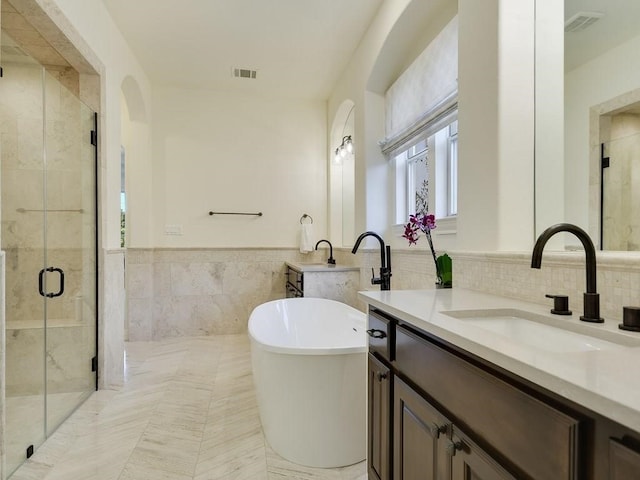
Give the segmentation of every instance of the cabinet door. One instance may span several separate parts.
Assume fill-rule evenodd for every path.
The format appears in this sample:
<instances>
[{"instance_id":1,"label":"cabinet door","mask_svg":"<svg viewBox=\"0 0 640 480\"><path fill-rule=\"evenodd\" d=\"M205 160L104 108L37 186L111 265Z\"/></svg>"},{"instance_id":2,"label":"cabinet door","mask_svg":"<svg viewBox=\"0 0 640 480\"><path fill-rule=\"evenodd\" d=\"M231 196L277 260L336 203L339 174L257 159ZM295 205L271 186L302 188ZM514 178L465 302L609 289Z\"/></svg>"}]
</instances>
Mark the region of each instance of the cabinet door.
<instances>
[{"instance_id":1,"label":"cabinet door","mask_svg":"<svg viewBox=\"0 0 640 480\"><path fill-rule=\"evenodd\" d=\"M368 441L367 458L369 478L377 480L391 480L390 448L391 420L391 370L369 353L368 358Z\"/></svg>"},{"instance_id":2,"label":"cabinet door","mask_svg":"<svg viewBox=\"0 0 640 480\"><path fill-rule=\"evenodd\" d=\"M447 452L451 459L452 474L451 476L452 480L516 480L516 478L503 469L500 465L463 434L453 427L453 432L446 448Z\"/></svg>"},{"instance_id":3,"label":"cabinet door","mask_svg":"<svg viewBox=\"0 0 640 480\"><path fill-rule=\"evenodd\" d=\"M446 453L448 422L440 413L409 386L397 377L394 377L394 409L393 456L394 480L448 480L450 473L450 458Z\"/></svg>"},{"instance_id":4,"label":"cabinet door","mask_svg":"<svg viewBox=\"0 0 640 480\"><path fill-rule=\"evenodd\" d=\"M640 478L640 454L612 438L609 442L609 480L628 480Z\"/></svg>"}]
</instances>

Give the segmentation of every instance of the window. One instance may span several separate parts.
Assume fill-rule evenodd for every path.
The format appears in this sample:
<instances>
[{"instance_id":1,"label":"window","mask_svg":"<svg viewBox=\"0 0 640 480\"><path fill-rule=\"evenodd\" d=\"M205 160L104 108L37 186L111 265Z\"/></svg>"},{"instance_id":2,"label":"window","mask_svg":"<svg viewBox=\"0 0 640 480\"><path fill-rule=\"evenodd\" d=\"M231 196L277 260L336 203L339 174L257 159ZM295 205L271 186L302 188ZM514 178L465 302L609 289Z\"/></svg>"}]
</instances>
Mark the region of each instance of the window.
<instances>
[{"instance_id":1,"label":"window","mask_svg":"<svg viewBox=\"0 0 640 480\"><path fill-rule=\"evenodd\" d=\"M125 244L126 212L126 205L125 180L125 151L124 146L121 146L121 181L120 204L120 218L121 222L120 229L120 243L121 248L125 248Z\"/></svg>"},{"instance_id":2,"label":"window","mask_svg":"<svg viewBox=\"0 0 640 480\"><path fill-rule=\"evenodd\" d=\"M408 144L400 149L394 157L396 176L396 224L406 223L409 214L425 212L434 213L438 219L457 215L457 147L458 143L457 120L454 119L431 135L427 130L422 136L418 135Z\"/></svg>"},{"instance_id":3,"label":"window","mask_svg":"<svg viewBox=\"0 0 640 480\"><path fill-rule=\"evenodd\" d=\"M447 209L447 216L453 216L457 215L457 197L458 191L457 187L458 183L458 123L457 120L449 125L449 132L448 143L449 145L447 159L447 169L448 175L447 184L448 188Z\"/></svg>"}]
</instances>

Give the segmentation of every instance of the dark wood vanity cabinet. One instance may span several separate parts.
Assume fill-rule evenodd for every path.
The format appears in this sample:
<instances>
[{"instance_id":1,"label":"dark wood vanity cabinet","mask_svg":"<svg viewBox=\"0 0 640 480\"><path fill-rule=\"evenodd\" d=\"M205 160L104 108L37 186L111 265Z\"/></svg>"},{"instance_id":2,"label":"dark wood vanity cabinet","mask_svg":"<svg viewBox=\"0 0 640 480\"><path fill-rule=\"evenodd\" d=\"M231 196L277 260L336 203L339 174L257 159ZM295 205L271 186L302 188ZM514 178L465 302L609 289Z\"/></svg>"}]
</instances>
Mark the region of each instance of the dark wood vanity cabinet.
<instances>
[{"instance_id":1,"label":"dark wood vanity cabinet","mask_svg":"<svg viewBox=\"0 0 640 480\"><path fill-rule=\"evenodd\" d=\"M406 480L419 479L430 480L508 479L516 480L438 410L413 389L399 378L394 376L394 439L393 444L394 480Z\"/></svg>"},{"instance_id":2,"label":"dark wood vanity cabinet","mask_svg":"<svg viewBox=\"0 0 640 480\"><path fill-rule=\"evenodd\" d=\"M391 480L390 446L391 410L391 389L392 375L390 369L373 355L369 353L368 358L368 440L367 451L369 479L382 480Z\"/></svg>"},{"instance_id":3,"label":"dark wood vanity cabinet","mask_svg":"<svg viewBox=\"0 0 640 480\"><path fill-rule=\"evenodd\" d=\"M451 427L450 422L414 390L399 378L394 377L394 403L393 412L394 424L393 439L394 479L405 480L420 478L426 480L443 480L451 478L450 456L446 453L452 444L448 437Z\"/></svg>"},{"instance_id":4,"label":"dark wood vanity cabinet","mask_svg":"<svg viewBox=\"0 0 640 480\"><path fill-rule=\"evenodd\" d=\"M490 480L523 479L546 480L640 480L640 454L633 434L627 438L628 429L508 373L377 309L370 308L369 317L370 332L368 396L368 471L370 480Z\"/></svg>"},{"instance_id":5,"label":"dark wood vanity cabinet","mask_svg":"<svg viewBox=\"0 0 640 480\"><path fill-rule=\"evenodd\" d=\"M640 479L640 453L615 439L609 439L609 480L621 480Z\"/></svg>"}]
</instances>

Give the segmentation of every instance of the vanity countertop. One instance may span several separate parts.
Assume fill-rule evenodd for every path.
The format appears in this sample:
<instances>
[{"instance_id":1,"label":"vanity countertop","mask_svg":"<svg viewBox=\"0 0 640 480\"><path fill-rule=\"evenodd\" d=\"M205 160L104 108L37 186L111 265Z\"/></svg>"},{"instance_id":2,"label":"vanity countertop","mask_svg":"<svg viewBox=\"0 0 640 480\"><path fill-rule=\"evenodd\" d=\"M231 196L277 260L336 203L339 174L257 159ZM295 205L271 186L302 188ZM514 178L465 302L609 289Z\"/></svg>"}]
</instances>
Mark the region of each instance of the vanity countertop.
<instances>
[{"instance_id":1,"label":"vanity countertop","mask_svg":"<svg viewBox=\"0 0 640 480\"><path fill-rule=\"evenodd\" d=\"M358 271L359 267L354 266L340 265L331 265L326 263L326 262L307 263L301 262L285 262L287 266L288 266L298 271L303 273L310 272L335 272L354 271Z\"/></svg>"},{"instance_id":2,"label":"vanity countertop","mask_svg":"<svg viewBox=\"0 0 640 480\"><path fill-rule=\"evenodd\" d=\"M550 305L535 304L458 288L432 290L400 290L359 292L359 298L374 307L379 308L405 322L490 362L536 384L640 433L640 333L621 331L618 326L622 319L606 319L604 324L591 324L578 320L583 306L574 305L573 316L561 316L549 314ZM498 334L484 328L475 322L450 316L442 312L480 309L514 309L526 311L549 318L551 322L566 322L576 324L581 329L605 330L611 334L622 337L629 346L618 345L609 349L578 351L567 348L535 348L515 339L507 334Z\"/></svg>"}]
</instances>

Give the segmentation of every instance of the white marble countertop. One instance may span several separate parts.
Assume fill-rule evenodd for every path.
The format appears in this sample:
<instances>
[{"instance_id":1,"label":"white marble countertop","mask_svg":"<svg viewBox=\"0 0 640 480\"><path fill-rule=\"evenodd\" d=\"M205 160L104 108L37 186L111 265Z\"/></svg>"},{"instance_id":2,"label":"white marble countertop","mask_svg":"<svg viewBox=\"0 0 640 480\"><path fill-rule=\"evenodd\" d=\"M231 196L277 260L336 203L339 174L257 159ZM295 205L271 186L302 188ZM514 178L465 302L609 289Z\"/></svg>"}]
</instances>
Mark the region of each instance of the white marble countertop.
<instances>
[{"instance_id":1,"label":"white marble countertop","mask_svg":"<svg viewBox=\"0 0 640 480\"><path fill-rule=\"evenodd\" d=\"M307 272L333 272L352 271L356 271L360 268L355 266L339 265L335 265L327 264L325 260L325 262L308 263L300 262L302 263L292 262L285 262L288 266L300 272L306 273Z\"/></svg>"},{"instance_id":2,"label":"white marble countertop","mask_svg":"<svg viewBox=\"0 0 640 480\"><path fill-rule=\"evenodd\" d=\"M602 324L592 324L580 321L582 306L574 304L573 316L550 315L551 299L549 306L530 303L453 287L453 289L429 290L400 290L359 292L359 298L372 306L377 307L407 323L436 336L538 385L640 433L640 333L619 330L620 319L607 320ZM599 350L577 351L536 348L506 335L494 333L482 327L476 322L452 317L442 312L481 309L517 309L534 313L560 325L564 324L588 332L592 331L619 338L625 344Z\"/></svg>"}]
</instances>

